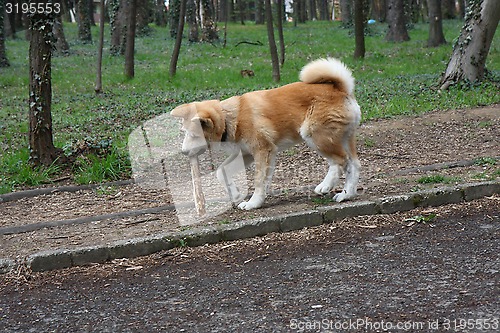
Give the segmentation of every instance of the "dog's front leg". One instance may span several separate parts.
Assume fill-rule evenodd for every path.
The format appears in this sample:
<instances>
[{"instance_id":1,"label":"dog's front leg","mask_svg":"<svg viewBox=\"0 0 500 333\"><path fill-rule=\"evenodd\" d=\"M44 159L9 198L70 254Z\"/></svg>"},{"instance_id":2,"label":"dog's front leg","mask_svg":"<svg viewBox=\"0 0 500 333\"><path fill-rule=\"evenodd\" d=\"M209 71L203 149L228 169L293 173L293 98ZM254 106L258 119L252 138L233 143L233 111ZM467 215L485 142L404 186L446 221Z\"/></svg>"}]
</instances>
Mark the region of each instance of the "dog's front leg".
<instances>
[{"instance_id":1,"label":"dog's front leg","mask_svg":"<svg viewBox=\"0 0 500 333\"><path fill-rule=\"evenodd\" d=\"M238 206L240 209L249 210L261 207L266 197L267 193L269 187L271 182L274 169L276 151L268 151L259 153L254 156L255 160L255 177L254 182L255 186L255 190L250 200L241 202Z\"/></svg>"},{"instance_id":2,"label":"dog's front leg","mask_svg":"<svg viewBox=\"0 0 500 333\"><path fill-rule=\"evenodd\" d=\"M222 185L224 185L231 201L236 202L240 201L245 197L240 192L234 181L234 175L241 171L241 167L242 167L237 158L240 156L240 151L236 151L230 156L221 164L217 170L216 174L217 178ZM246 167L248 162L246 156L243 156L244 162L244 167Z\"/></svg>"}]
</instances>

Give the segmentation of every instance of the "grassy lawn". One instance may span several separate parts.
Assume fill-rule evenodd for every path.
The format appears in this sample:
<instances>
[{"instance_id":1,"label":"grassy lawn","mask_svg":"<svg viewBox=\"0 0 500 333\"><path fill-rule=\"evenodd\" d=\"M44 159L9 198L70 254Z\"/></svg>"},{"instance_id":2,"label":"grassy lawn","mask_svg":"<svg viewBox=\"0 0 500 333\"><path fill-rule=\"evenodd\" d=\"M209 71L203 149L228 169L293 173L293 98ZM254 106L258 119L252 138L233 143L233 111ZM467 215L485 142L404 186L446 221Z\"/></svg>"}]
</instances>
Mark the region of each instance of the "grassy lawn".
<instances>
[{"instance_id":1,"label":"grassy lawn","mask_svg":"<svg viewBox=\"0 0 500 333\"><path fill-rule=\"evenodd\" d=\"M127 138L130 132L143 122L169 110L181 103L202 99L225 98L248 91L274 87L265 27L249 23L244 26L237 24L228 26L226 49L220 44L186 44L182 46L176 78L168 77L168 69L173 43L166 28L154 27L150 35L138 38L136 42L135 78L129 81L124 78L124 58L109 56L109 30L106 35L103 65L103 95L95 95L94 90L97 46L78 43L76 25L67 23L64 28L71 50L70 56L54 56L52 66L54 138L57 146L63 148L67 154L75 153L84 144L92 153L79 156L70 170L55 166L33 170L28 163L28 85L29 81L28 42L21 38L7 41L6 48L11 67L0 69L0 194L24 187L46 183L69 172L76 183L98 182L131 177L127 153ZM353 60L354 38L351 31L340 28L339 22L312 22L294 27L290 24L285 26L286 60L280 85L296 81L300 70L308 61L321 57L331 56L343 60L352 70L357 81L356 95L363 112L364 120L401 115L417 115L428 111L479 106L500 102L500 36L496 33L487 62L490 73L489 80L477 86L453 87L448 91L438 92L437 85L441 74L445 69L452 50L452 43L459 35L462 21L444 21L444 31L449 44L436 48L425 48L429 27L425 24L417 24L410 30L411 42L394 44L384 41L386 25L380 24L371 26L366 41L367 54L364 60ZM251 69L256 73L254 78L241 78L241 69ZM261 45L237 44L242 41L263 43ZM97 28L93 27L94 41L97 41Z\"/></svg>"}]
</instances>

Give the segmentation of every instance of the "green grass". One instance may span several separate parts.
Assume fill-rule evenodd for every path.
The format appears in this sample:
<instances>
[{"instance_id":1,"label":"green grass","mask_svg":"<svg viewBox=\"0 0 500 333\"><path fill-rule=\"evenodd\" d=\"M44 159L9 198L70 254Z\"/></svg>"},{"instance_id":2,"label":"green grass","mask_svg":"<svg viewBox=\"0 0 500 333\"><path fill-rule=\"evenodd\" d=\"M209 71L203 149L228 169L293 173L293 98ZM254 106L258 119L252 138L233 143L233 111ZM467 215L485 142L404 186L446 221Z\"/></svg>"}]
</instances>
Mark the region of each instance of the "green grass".
<instances>
[{"instance_id":1,"label":"green grass","mask_svg":"<svg viewBox=\"0 0 500 333\"><path fill-rule=\"evenodd\" d=\"M227 45L224 49L221 44L186 43L182 46L176 78L168 77L168 69L173 43L166 28L153 27L151 35L138 38L136 43L135 78L131 80L124 79L124 58L109 56L109 27L107 26L103 64L103 86L105 94L99 96L94 94L95 68L97 46L78 43L76 24L66 24L64 28L71 50L70 56L54 56L53 61L53 106L54 137L56 145L70 152L74 144L91 136L93 141L110 140L114 146L103 154L87 155L78 160L71 170L77 183L101 182L130 176L130 167L127 157L127 138L131 131L143 122L168 111L180 103L203 99L224 98L251 90L271 88L279 85L272 81L272 72L265 27L248 23L244 26L237 24L229 24ZM386 26L382 24L371 26L366 41L367 54L364 60L353 60L354 40L351 31L341 28L338 22L318 22L305 23L294 28L290 23L285 26L286 60L280 85L296 81L301 68L310 60L328 56L340 58L352 69L357 82L356 95L362 110L364 120L402 115L417 115L432 110L472 107L499 102L500 54L500 34L494 37L487 63L491 80L475 86L452 87L449 91L439 92L436 85L445 68L452 50L451 42L458 37L462 23L458 21L444 21L444 31L449 44L436 48L425 48L429 25L416 23L410 32L411 42L392 44L384 40ZM8 192L24 186L35 186L57 176L61 171L54 167L29 170L27 145L28 121L28 42L22 39L21 32L18 39L6 41L6 48L11 67L0 69L0 152L0 193ZM241 69L252 69L256 75L251 78L241 78ZM262 46L245 44L237 45L241 41L263 42ZM94 41L97 41L97 28L93 27Z\"/></svg>"},{"instance_id":2,"label":"green grass","mask_svg":"<svg viewBox=\"0 0 500 333\"><path fill-rule=\"evenodd\" d=\"M434 175L424 176L418 179L417 182L421 184L435 184L442 183L449 184L459 182L461 181L461 179L456 177L451 177L438 174Z\"/></svg>"}]
</instances>

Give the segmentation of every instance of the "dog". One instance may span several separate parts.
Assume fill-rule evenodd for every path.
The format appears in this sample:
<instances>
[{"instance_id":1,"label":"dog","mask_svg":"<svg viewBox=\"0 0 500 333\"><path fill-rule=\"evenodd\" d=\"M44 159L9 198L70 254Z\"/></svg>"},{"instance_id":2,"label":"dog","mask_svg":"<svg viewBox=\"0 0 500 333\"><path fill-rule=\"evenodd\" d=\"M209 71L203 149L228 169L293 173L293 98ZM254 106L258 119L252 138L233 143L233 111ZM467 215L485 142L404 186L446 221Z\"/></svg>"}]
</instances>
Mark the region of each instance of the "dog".
<instances>
[{"instance_id":1,"label":"dog","mask_svg":"<svg viewBox=\"0 0 500 333\"><path fill-rule=\"evenodd\" d=\"M220 142L232 143L234 149L232 153L217 170L216 176L226 187L230 197L236 203L243 199L232 179L232 175L225 171L241 152L246 167L255 162L255 190L250 199L239 203L238 208L245 210L260 208L264 202L272 177L277 153L302 141L325 158L329 166L328 172L322 182L315 187L315 192L321 195L329 193L336 185L343 169L345 176L345 184L342 192L336 194L333 198L337 203L351 198L356 195L360 171L360 163L357 155L356 142L356 131L361 119L360 108L354 96L354 79L350 70L339 60L332 58L314 60L304 66L299 75L300 81L272 89L249 92L239 96L234 96L222 101L210 100L180 105L171 111L171 116L182 118L182 125L185 135L182 145L182 153L188 156L196 156L203 153L211 143Z\"/></svg>"}]
</instances>

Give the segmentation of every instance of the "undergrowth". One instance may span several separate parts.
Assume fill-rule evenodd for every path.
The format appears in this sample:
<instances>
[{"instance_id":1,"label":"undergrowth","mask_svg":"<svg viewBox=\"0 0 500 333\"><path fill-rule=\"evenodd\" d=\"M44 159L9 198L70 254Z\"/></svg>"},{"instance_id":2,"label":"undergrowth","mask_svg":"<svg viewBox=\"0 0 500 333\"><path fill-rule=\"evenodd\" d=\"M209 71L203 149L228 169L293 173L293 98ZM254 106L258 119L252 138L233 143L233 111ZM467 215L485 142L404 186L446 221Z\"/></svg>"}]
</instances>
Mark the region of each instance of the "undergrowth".
<instances>
[{"instance_id":1,"label":"undergrowth","mask_svg":"<svg viewBox=\"0 0 500 333\"><path fill-rule=\"evenodd\" d=\"M22 38L6 40L7 57L12 66L0 69L0 161L0 193L49 182L63 173L70 173L75 183L94 183L131 177L127 146L128 134L143 122L168 111L182 103L204 99L225 98L253 90L277 87L273 80L265 26L248 23L244 26L230 23L227 33L227 47L223 48L222 43L183 43L176 77L168 77L168 67L174 40L168 37L168 28L153 27L148 36L136 38L135 78L127 81L124 76L124 58L109 55L109 27L107 25L103 64L103 95L95 95L94 90L97 45L77 42L77 25L65 23L64 29L71 48L70 56L53 56L52 67L54 140L57 146L63 148L73 162L69 170L56 166L32 169L28 162L28 92L29 76L28 56L29 43ZM389 43L384 40L386 24L372 25L366 39L366 56L364 60L353 60L354 40L350 31L342 28L339 22L310 22L296 26L285 24L286 63L282 69L281 85L296 81L301 68L310 60L330 56L341 59L351 68L356 79L356 96L362 109L363 121L372 119L405 115L417 115L429 111L480 106L499 102L500 60L500 36L495 36L487 61L488 79L479 85L461 85L442 92L437 89L440 75L444 71L452 51L451 42L458 37L462 21L444 21L444 31L449 44L434 48L425 47L428 34L428 24L415 24L410 32L411 41L403 43ZM251 69L256 76L243 78L239 72L245 69ZM82 142L88 142L89 148L78 151ZM97 41L97 27L93 27L93 38Z\"/></svg>"}]
</instances>

